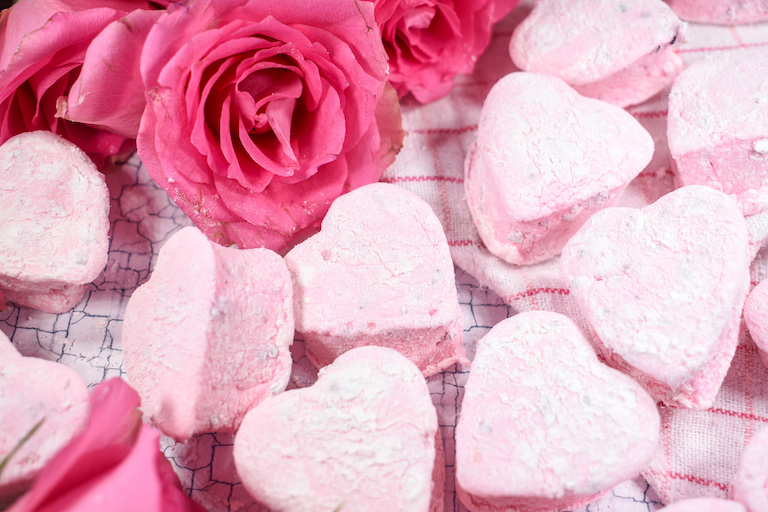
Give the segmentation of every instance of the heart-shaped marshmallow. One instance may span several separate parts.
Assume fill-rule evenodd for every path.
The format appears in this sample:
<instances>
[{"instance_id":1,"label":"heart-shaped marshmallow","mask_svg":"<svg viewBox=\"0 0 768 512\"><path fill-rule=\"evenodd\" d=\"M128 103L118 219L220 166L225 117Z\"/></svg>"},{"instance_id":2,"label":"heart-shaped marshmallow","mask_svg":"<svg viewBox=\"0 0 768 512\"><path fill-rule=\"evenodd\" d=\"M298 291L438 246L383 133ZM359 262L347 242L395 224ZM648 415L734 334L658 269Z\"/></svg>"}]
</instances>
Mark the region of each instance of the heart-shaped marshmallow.
<instances>
[{"instance_id":1,"label":"heart-shaped marshmallow","mask_svg":"<svg viewBox=\"0 0 768 512\"><path fill-rule=\"evenodd\" d=\"M668 121L668 137L670 152L674 159L679 181L684 185L706 185L731 195L740 205L745 216L768 210L768 79L768 49L756 48L737 52L713 55L695 62L676 79L669 96Z\"/></svg>"},{"instance_id":2,"label":"heart-shaped marshmallow","mask_svg":"<svg viewBox=\"0 0 768 512\"><path fill-rule=\"evenodd\" d=\"M641 386L629 377L600 363L591 345L572 320L560 314L549 312L526 312L502 321L480 340L466 387L456 434L457 494L471 512L537 512L578 508L594 500L620 482L637 476L653 455L658 443L660 419L654 402Z\"/></svg>"},{"instance_id":3,"label":"heart-shaped marshmallow","mask_svg":"<svg viewBox=\"0 0 768 512\"><path fill-rule=\"evenodd\" d=\"M544 73L560 77L582 94L624 107L644 101L668 86L685 65L683 61L670 46L682 39L685 25L663 1L657 0L539 0L530 14L515 30L510 43L510 53L516 65L524 71Z\"/></svg>"},{"instance_id":4,"label":"heart-shaped marshmallow","mask_svg":"<svg viewBox=\"0 0 768 512\"><path fill-rule=\"evenodd\" d=\"M354 511L381 512L409 511L424 512L431 510L432 480L436 451L437 416L425 381L415 365L395 351L388 348L369 346L354 349L341 355L334 363L322 369L318 380L312 387L289 391L261 403L247 414L235 438L234 457L237 470L247 490L257 499L274 510L285 512L311 511L316 512Z\"/></svg>"},{"instance_id":5,"label":"heart-shaped marshmallow","mask_svg":"<svg viewBox=\"0 0 768 512\"><path fill-rule=\"evenodd\" d=\"M375 345L393 348L410 359L428 376L457 363L468 364L462 344L463 318L458 301L452 260L441 224L428 204L414 194L396 185L377 183L359 188L335 200L322 223L322 231L290 250L285 259L294 281L296 328L305 338L308 357L318 368L329 364L344 352L358 346Z\"/></svg>"},{"instance_id":6,"label":"heart-shaped marshmallow","mask_svg":"<svg viewBox=\"0 0 768 512\"><path fill-rule=\"evenodd\" d=\"M568 243L562 252L561 275L596 335L596 344L608 363L628 373L643 383L652 395L672 405L700 409L710 406L725 376L736 348L742 308L750 282L747 227L736 202L722 193L708 187L692 186L678 189L643 209L609 208L594 215Z\"/></svg>"},{"instance_id":7,"label":"heart-shaped marshmallow","mask_svg":"<svg viewBox=\"0 0 768 512\"><path fill-rule=\"evenodd\" d=\"M6 458L12 450L20 444L21 448L8 459L7 463L0 473L0 504L25 490L39 470L43 468L53 456L85 427L89 414L89 395L86 385L75 371L64 365L49 361L21 356L4 334L0 331L0 460ZM32 433L24 443L19 443ZM39 424L37 431L32 430Z\"/></svg>"},{"instance_id":8,"label":"heart-shaped marshmallow","mask_svg":"<svg viewBox=\"0 0 768 512\"><path fill-rule=\"evenodd\" d=\"M68 311L80 300L87 284L93 281L105 267L108 255L109 195L104 177L85 154L75 145L52 132L39 131L20 134L6 141L0 148L0 286L7 300L47 312L58 313Z\"/></svg>"},{"instance_id":9,"label":"heart-shaped marshmallow","mask_svg":"<svg viewBox=\"0 0 768 512\"><path fill-rule=\"evenodd\" d=\"M764 0L667 0L672 10L681 18L687 21L701 23L727 25L748 24L768 20L768 3Z\"/></svg>"},{"instance_id":10,"label":"heart-shaped marshmallow","mask_svg":"<svg viewBox=\"0 0 768 512\"><path fill-rule=\"evenodd\" d=\"M612 204L628 184L651 160L654 148L652 137L633 117L620 108L579 95L559 78L531 73L513 73L498 81L485 100L479 124L477 140L467 158L465 184L468 204L479 233L489 251L512 264L528 264L543 261L558 254L566 242L594 212Z\"/></svg>"},{"instance_id":11,"label":"heart-shaped marshmallow","mask_svg":"<svg viewBox=\"0 0 768 512\"><path fill-rule=\"evenodd\" d=\"M174 234L162 248L151 279L134 292L127 306L122 334L124 361L129 380L140 396L144 413L165 434L182 441L202 432L235 432L247 411L263 399L285 390L292 366L290 351L294 333L291 279L285 264L277 254L267 249L240 250L223 247L211 242L196 228L188 227Z\"/></svg>"},{"instance_id":12,"label":"heart-shaped marshmallow","mask_svg":"<svg viewBox=\"0 0 768 512\"><path fill-rule=\"evenodd\" d=\"M755 287L749 294L745 302L743 315L746 325L753 340L757 346L763 363L768 367L768 280L764 280Z\"/></svg>"},{"instance_id":13,"label":"heart-shaped marshmallow","mask_svg":"<svg viewBox=\"0 0 768 512\"><path fill-rule=\"evenodd\" d=\"M731 497L746 506L747 512L765 512L768 508L768 428L763 428L750 439L742 454L738 469L731 484Z\"/></svg>"}]
</instances>

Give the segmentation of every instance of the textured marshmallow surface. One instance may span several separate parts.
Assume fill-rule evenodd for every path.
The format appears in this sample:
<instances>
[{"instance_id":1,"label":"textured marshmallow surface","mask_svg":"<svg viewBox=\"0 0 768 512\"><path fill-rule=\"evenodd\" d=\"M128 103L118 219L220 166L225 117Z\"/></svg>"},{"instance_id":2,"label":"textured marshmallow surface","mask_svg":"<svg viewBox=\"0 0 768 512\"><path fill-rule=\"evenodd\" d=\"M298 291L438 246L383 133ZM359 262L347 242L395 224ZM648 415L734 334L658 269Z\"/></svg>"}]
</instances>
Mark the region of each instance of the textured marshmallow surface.
<instances>
[{"instance_id":1,"label":"textured marshmallow surface","mask_svg":"<svg viewBox=\"0 0 768 512\"><path fill-rule=\"evenodd\" d=\"M745 301L743 316L747 327L752 338L759 350L761 358L768 367L768 280L764 280L755 287L750 293Z\"/></svg>"},{"instance_id":2,"label":"textured marshmallow surface","mask_svg":"<svg viewBox=\"0 0 768 512\"><path fill-rule=\"evenodd\" d=\"M417 367L395 351L387 348L369 346L348 351L321 371L318 381L311 387L287 392L261 403L247 415L235 439L234 456L238 473L251 494L273 510L285 512L392 512L403 511L424 512L435 509L430 507L437 426L437 416L425 381Z\"/></svg>"},{"instance_id":3,"label":"textured marshmallow surface","mask_svg":"<svg viewBox=\"0 0 768 512\"><path fill-rule=\"evenodd\" d=\"M95 279L106 265L108 252L109 211L109 195L104 178L87 156L72 143L49 131L27 132L13 137L0 146L0 286L7 300L52 313L64 312L74 307L81 297L86 285Z\"/></svg>"},{"instance_id":4,"label":"textured marshmallow surface","mask_svg":"<svg viewBox=\"0 0 768 512\"><path fill-rule=\"evenodd\" d=\"M764 428L753 436L742 453L738 470L731 483L731 498L745 505L747 512L763 512L768 511L768 428Z\"/></svg>"},{"instance_id":5,"label":"textured marshmallow surface","mask_svg":"<svg viewBox=\"0 0 768 512\"><path fill-rule=\"evenodd\" d=\"M642 382L654 396L672 405L700 409L709 407L721 384L736 348L741 312L749 285L748 238L746 224L735 202L726 195L707 187L691 186L676 190L643 209L609 208L594 215L568 243L562 253L561 274L596 335L596 344L610 364L627 372Z\"/></svg>"},{"instance_id":6,"label":"textured marshmallow surface","mask_svg":"<svg viewBox=\"0 0 768 512\"><path fill-rule=\"evenodd\" d=\"M646 466L657 446L660 422L655 403L642 387L629 377L600 363L591 345L573 321L560 314L548 312L526 312L501 322L479 341L466 389L456 436L457 489L462 502L473 512L500 511L533 512L576 508L592 501L621 481L635 477Z\"/></svg>"},{"instance_id":7,"label":"textured marshmallow surface","mask_svg":"<svg viewBox=\"0 0 768 512\"><path fill-rule=\"evenodd\" d=\"M87 424L89 411L89 397L86 385L76 372L63 364L22 356L4 334L0 331L0 461L43 419L42 425L11 459L0 475L0 503L24 490L41 468Z\"/></svg>"},{"instance_id":8,"label":"textured marshmallow surface","mask_svg":"<svg viewBox=\"0 0 768 512\"><path fill-rule=\"evenodd\" d=\"M468 205L481 237L491 253L513 264L530 264L545 260L558 254L567 241L594 212L612 204L627 185L650 162L654 149L653 139L634 118L622 109L593 99L582 97L559 78L533 73L512 73L503 78L493 87L484 104L479 124L477 141L467 158L465 183Z\"/></svg>"},{"instance_id":9,"label":"textured marshmallow surface","mask_svg":"<svg viewBox=\"0 0 768 512\"><path fill-rule=\"evenodd\" d=\"M463 317L458 302L453 265L443 229L428 204L412 193L395 185L377 183L360 188L336 199L322 223L322 231L297 246L286 255L285 260L293 278L295 298L296 330L305 337L308 358L318 367L327 365L344 352L358 346L375 345L394 348L414 362L427 377L457 363L467 363L462 343Z\"/></svg>"},{"instance_id":10,"label":"textured marshmallow surface","mask_svg":"<svg viewBox=\"0 0 768 512\"><path fill-rule=\"evenodd\" d=\"M222 431L234 433L247 411L262 400L285 390L292 366L290 350L294 332L291 280L286 266L277 254L266 249L237 250L212 243L196 228L188 227L174 234L161 249L157 265L149 281L134 292L127 306L122 336L125 367L131 384L140 394L144 413L161 431L178 440L186 440L197 433Z\"/></svg>"},{"instance_id":11,"label":"textured marshmallow surface","mask_svg":"<svg viewBox=\"0 0 768 512\"><path fill-rule=\"evenodd\" d=\"M746 24L768 20L768 0L667 0L671 8L680 18L691 22L726 25Z\"/></svg>"},{"instance_id":12,"label":"textured marshmallow surface","mask_svg":"<svg viewBox=\"0 0 768 512\"><path fill-rule=\"evenodd\" d=\"M709 186L729 194L739 202L745 215L752 215L768 209L768 79L768 48L756 48L733 53L718 54L697 61L684 71L675 81L669 97L668 124L668 136L670 152L675 161L679 180L684 185L697 184Z\"/></svg>"},{"instance_id":13,"label":"textured marshmallow surface","mask_svg":"<svg viewBox=\"0 0 768 512\"><path fill-rule=\"evenodd\" d=\"M683 37L684 25L664 2L656 0L539 0L530 15L516 28L510 43L510 53L516 65L522 70L550 74L561 78L584 94L622 106L641 102L668 86L683 67L683 60L671 51L669 45Z\"/></svg>"},{"instance_id":14,"label":"textured marshmallow surface","mask_svg":"<svg viewBox=\"0 0 768 512\"><path fill-rule=\"evenodd\" d=\"M744 506L737 502L724 500L713 498L694 498L680 501L659 510L659 512L754 512L745 510Z\"/></svg>"}]
</instances>

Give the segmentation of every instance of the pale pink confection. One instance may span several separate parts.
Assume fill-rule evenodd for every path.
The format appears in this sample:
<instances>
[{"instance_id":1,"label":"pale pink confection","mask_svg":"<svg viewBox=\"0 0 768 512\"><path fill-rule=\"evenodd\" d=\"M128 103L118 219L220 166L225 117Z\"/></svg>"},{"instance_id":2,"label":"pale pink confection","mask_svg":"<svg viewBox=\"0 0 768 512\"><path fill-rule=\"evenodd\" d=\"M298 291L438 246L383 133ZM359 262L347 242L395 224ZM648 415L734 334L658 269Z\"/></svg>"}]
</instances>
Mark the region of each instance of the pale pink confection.
<instances>
[{"instance_id":1,"label":"pale pink confection","mask_svg":"<svg viewBox=\"0 0 768 512\"><path fill-rule=\"evenodd\" d=\"M284 390L288 382L292 365L290 351L294 333L291 280L286 266L277 254L267 249L240 250L223 247L209 241L197 228L189 227L174 234L161 249L157 264L149 281L135 291L128 302L122 334L123 352L128 379L141 397L142 409L148 419L164 433L182 442L202 432L235 432L247 411L263 400Z\"/></svg>"},{"instance_id":2,"label":"pale pink confection","mask_svg":"<svg viewBox=\"0 0 768 512\"><path fill-rule=\"evenodd\" d=\"M768 21L768 0L667 0L673 11L682 19L692 22L725 25L737 25Z\"/></svg>"},{"instance_id":3,"label":"pale pink confection","mask_svg":"<svg viewBox=\"0 0 768 512\"><path fill-rule=\"evenodd\" d=\"M744 215L752 215L768 209L768 80L768 48L754 48L725 53L721 52L695 62L678 77L670 92L668 114L668 137L670 152L674 160L679 181L682 185L701 184L720 190L734 197L742 208Z\"/></svg>"},{"instance_id":4,"label":"pale pink confection","mask_svg":"<svg viewBox=\"0 0 768 512\"><path fill-rule=\"evenodd\" d=\"M752 437L744 449L737 472L732 481L730 497L744 505L747 512L768 512L768 428L763 428Z\"/></svg>"},{"instance_id":5,"label":"pale pink confection","mask_svg":"<svg viewBox=\"0 0 768 512\"><path fill-rule=\"evenodd\" d=\"M42 421L38 429L8 461L0 474L0 504L24 491L39 471L76 435L86 426L89 414L89 397L87 386L75 371L64 365L50 361L22 356L4 334L0 331L0 462Z\"/></svg>"},{"instance_id":6,"label":"pale pink confection","mask_svg":"<svg viewBox=\"0 0 768 512\"><path fill-rule=\"evenodd\" d=\"M89 158L75 145L52 132L39 131L17 134L0 146L0 288L8 301L52 313L60 313L72 309L81 298L87 284L93 281L105 267L108 255L109 208L110 198L104 177Z\"/></svg>"},{"instance_id":7,"label":"pale pink confection","mask_svg":"<svg viewBox=\"0 0 768 512\"><path fill-rule=\"evenodd\" d=\"M427 377L457 363L468 364L462 344L463 318L458 301L453 265L445 235L440 223L428 204L414 194L396 185L377 183L359 188L335 200L323 221L321 231L293 249L284 258L293 278L296 321L296 330L304 336L309 360L318 367L328 365L347 350L364 345L386 346L397 350L416 364Z\"/></svg>"},{"instance_id":8,"label":"pale pink confection","mask_svg":"<svg viewBox=\"0 0 768 512\"><path fill-rule=\"evenodd\" d=\"M561 78L582 94L624 107L644 101L670 85L685 64L672 48L673 43L683 43L685 26L665 3L657 0L538 0L529 16L515 29L510 44L510 54L516 66L525 71L550 74Z\"/></svg>"},{"instance_id":9,"label":"pale pink confection","mask_svg":"<svg viewBox=\"0 0 768 512\"><path fill-rule=\"evenodd\" d=\"M763 363L768 367L768 280L764 280L755 287L749 294L746 300L744 307L743 315L746 325L753 340L757 346Z\"/></svg>"},{"instance_id":10,"label":"pale pink confection","mask_svg":"<svg viewBox=\"0 0 768 512\"><path fill-rule=\"evenodd\" d=\"M465 164L465 184L468 206L483 242L491 253L512 264L533 264L558 255L567 241L594 212L613 204L629 183L650 162L654 149L652 137L632 116L622 109L594 99L582 97L560 79L549 75L522 72L509 74L495 84L485 101L479 123L477 140L468 155Z\"/></svg>"},{"instance_id":11,"label":"pale pink confection","mask_svg":"<svg viewBox=\"0 0 768 512\"><path fill-rule=\"evenodd\" d=\"M442 507L432 502L433 486L442 486L443 482L432 483L436 460L435 437L438 431L437 416L425 380L416 366L394 350L382 347L368 346L354 349L341 355L334 363L322 369L318 381L311 387L289 391L261 403L246 415L234 442L234 461L239 475L250 494L271 509L283 512L415 512L440 511Z\"/></svg>"},{"instance_id":12,"label":"pale pink confection","mask_svg":"<svg viewBox=\"0 0 768 512\"><path fill-rule=\"evenodd\" d=\"M673 191L644 209L609 208L594 215L568 243L561 254L561 275L594 332L596 346L609 364L628 373L642 383L654 397L674 406L703 410L710 406L728 369L737 345L741 313L750 282L747 225L734 200L724 194L708 187L690 186Z\"/></svg>"},{"instance_id":13,"label":"pale pink confection","mask_svg":"<svg viewBox=\"0 0 768 512\"><path fill-rule=\"evenodd\" d=\"M560 314L540 311L521 313L499 323L480 340L466 387L456 434L456 482L458 498L472 512L539 512L576 509L599 498L620 482L636 477L646 466L658 446L660 419L654 400L630 377L599 362L592 346L572 320Z\"/></svg>"},{"instance_id":14,"label":"pale pink confection","mask_svg":"<svg viewBox=\"0 0 768 512\"><path fill-rule=\"evenodd\" d=\"M745 510L744 506L737 502L713 498L693 498L679 501L658 510L658 512L753 512Z\"/></svg>"}]
</instances>

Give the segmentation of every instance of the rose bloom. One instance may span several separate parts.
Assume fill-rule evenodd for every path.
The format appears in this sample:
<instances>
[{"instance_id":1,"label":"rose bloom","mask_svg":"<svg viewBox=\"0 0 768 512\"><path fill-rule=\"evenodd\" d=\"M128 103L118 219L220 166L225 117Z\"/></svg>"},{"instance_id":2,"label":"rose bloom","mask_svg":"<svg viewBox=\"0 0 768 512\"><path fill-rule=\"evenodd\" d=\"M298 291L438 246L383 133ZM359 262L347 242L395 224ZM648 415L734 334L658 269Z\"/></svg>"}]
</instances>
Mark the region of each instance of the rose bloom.
<instances>
[{"instance_id":1,"label":"rose bloom","mask_svg":"<svg viewBox=\"0 0 768 512\"><path fill-rule=\"evenodd\" d=\"M94 125L129 139L136 138L141 117L146 104L143 84L140 74L140 57L147 34L152 26L163 13L159 10L138 9L109 24L92 40L85 53L79 75L65 96L58 98L56 116L71 121Z\"/></svg>"},{"instance_id":2,"label":"rose bloom","mask_svg":"<svg viewBox=\"0 0 768 512\"><path fill-rule=\"evenodd\" d=\"M103 167L108 157L129 150L134 144L123 136L94 127L70 122L57 118L57 100L67 94L73 82L78 78L86 51L91 42L107 25L139 7L148 8L148 2L136 0L102 0L95 2L80 0L21 0L0 14L0 143L22 132L38 130L53 131L72 141L87 153L99 167Z\"/></svg>"},{"instance_id":3,"label":"rose bloom","mask_svg":"<svg viewBox=\"0 0 768 512\"><path fill-rule=\"evenodd\" d=\"M223 245L237 244L241 248L265 247L281 252L317 229L331 202L338 196L360 186L377 181L401 145L402 136L397 95L386 84L388 64L373 15L373 4L351 0L318 1L312 0L197 0L171 6L149 32L141 58L141 71L148 98L137 138L138 153L150 174L211 239Z\"/></svg>"},{"instance_id":4,"label":"rose bloom","mask_svg":"<svg viewBox=\"0 0 768 512\"><path fill-rule=\"evenodd\" d=\"M38 475L30 490L12 505L8 512L71 512L100 510L114 512L205 512L204 508L182 493L180 482L169 462L159 449L159 433L141 422L138 394L121 378L114 378L97 385L91 393L91 416L87 428L56 455ZM33 435L28 442L35 443Z\"/></svg>"},{"instance_id":5,"label":"rose bloom","mask_svg":"<svg viewBox=\"0 0 768 512\"><path fill-rule=\"evenodd\" d=\"M454 76L460 73L471 73L477 59L489 45L493 25L513 9L519 0L373 0L375 4L375 15L390 61L391 71L390 80L401 98L409 92L421 103L427 103L438 99L448 94L453 86Z\"/></svg>"}]
</instances>

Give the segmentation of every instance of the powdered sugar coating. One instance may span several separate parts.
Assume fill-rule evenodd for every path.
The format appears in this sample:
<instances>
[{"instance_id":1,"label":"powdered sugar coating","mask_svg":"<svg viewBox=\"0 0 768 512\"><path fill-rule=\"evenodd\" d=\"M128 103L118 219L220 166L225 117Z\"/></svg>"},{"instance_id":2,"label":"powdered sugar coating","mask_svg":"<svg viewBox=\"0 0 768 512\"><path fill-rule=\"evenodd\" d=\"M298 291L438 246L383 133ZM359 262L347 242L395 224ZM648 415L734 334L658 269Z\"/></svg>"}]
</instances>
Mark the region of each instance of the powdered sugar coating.
<instances>
[{"instance_id":1,"label":"powdered sugar coating","mask_svg":"<svg viewBox=\"0 0 768 512\"><path fill-rule=\"evenodd\" d=\"M413 193L394 185L379 183L361 187L335 200L323 221L321 232L298 245L284 257L292 276L295 296L296 330L305 337L308 357L318 368L329 364L341 354L357 346L374 345L392 347L410 359L428 376L457 363L468 364L462 344L463 317L458 302L452 261L443 229L429 205Z\"/></svg>"},{"instance_id":2,"label":"powdered sugar coating","mask_svg":"<svg viewBox=\"0 0 768 512\"><path fill-rule=\"evenodd\" d=\"M6 457L13 448L42 420L41 426L9 461L0 474L0 503L24 491L36 475L53 457L63 447L85 427L89 416L89 397L86 385L76 372L67 366L46 360L24 357L18 353L8 338L0 331L0 460Z\"/></svg>"},{"instance_id":3,"label":"powdered sugar coating","mask_svg":"<svg viewBox=\"0 0 768 512\"><path fill-rule=\"evenodd\" d=\"M742 454L737 472L731 484L731 498L739 502L745 506L747 512L764 512L768 506L768 428L764 428L755 434L746 446Z\"/></svg>"},{"instance_id":4,"label":"powdered sugar coating","mask_svg":"<svg viewBox=\"0 0 768 512\"><path fill-rule=\"evenodd\" d=\"M262 403L249 412L236 436L234 450L235 464L246 488L257 499L274 510L286 512L310 511L427 512L430 508L437 425L437 417L426 383L417 367L392 349L371 346L357 348L343 354L332 364L321 370L318 381L312 387L288 391Z\"/></svg>"},{"instance_id":5,"label":"powdered sugar coating","mask_svg":"<svg viewBox=\"0 0 768 512\"><path fill-rule=\"evenodd\" d=\"M492 89L485 101L479 124L477 141L467 156L465 184L469 208L482 239L492 253L512 264L531 264L550 258L559 253L565 243L594 212L612 204L627 185L650 161L654 148L653 139L633 117L623 110L596 100L582 97L559 78L533 73L512 73L501 79Z\"/></svg>"},{"instance_id":6,"label":"powdered sugar coating","mask_svg":"<svg viewBox=\"0 0 768 512\"><path fill-rule=\"evenodd\" d=\"M108 223L109 196L104 177L89 158L75 145L50 131L21 133L6 141L0 148L0 287L9 301L53 313L60 313L71 309L81 297L86 285L95 279L107 264L109 221Z\"/></svg>"},{"instance_id":7,"label":"powdered sugar coating","mask_svg":"<svg viewBox=\"0 0 768 512\"><path fill-rule=\"evenodd\" d=\"M568 243L562 252L561 274L596 334L596 342L609 364L628 372L646 386L653 396L670 404L700 409L709 407L720 386L736 348L741 312L749 285L749 256L746 224L735 202L727 196L708 187L692 186L676 190L643 209L611 208L596 213Z\"/></svg>"},{"instance_id":8,"label":"powdered sugar coating","mask_svg":"<svg viewBox=\"0 0 768 512\"><path fill-rule=\"evenodd\" d=\"M476 355L467 384L456 434L458 496L472 512L501 511L527 512L572 509L594 500L620 482L636 476L649 461L658 443L660 420L654 401L637 383L627 376L600 363L588 341L572 320L565 316L549 312L526 312L502 321L478 342Z\"/></svg>"},{"instance_id":9,"label":"powdered sugar coating","mask_svg":"<svg viewBox=\"0 0 768 512\"><path fill-rule=\"evenodd\" d=\"M515 64L522 70L549 74L559 77L576 88L586 86L579 92L624 106L641 102L670 84L684 65L681 58L665 50L674 42L683 38L685 26L665 3L658 0L539 0L531 13L516 29L510 42L510 53ZM638 88L637 81L646 82Z\"/></svg>"},{"instance_id":10,"label":"powdered sugar coating","mask_svg":"<svg viewBox=\"0 0 768 512\"><path fill-rule=\"evenodd\" d=\"M692 22L727 25L733 25L753 23L768 20L768 1L764 0L667 0L673 11L682 19Z\"/></svg>"},{"instance_id":11,"label":"powdered sugar coating","mask_svg":"<svg viewBox=\"0 0 768 512\"><path fill-rule=\"evenodd\" d=\"M746 300L744 307L743 315L746 325L753 340L757 346L762 360L768 367L768 280L764 280L755 287L749 294Z\"/></svg>"},{"instance_id":12,"label":"powdered sugar coating","mask_svg":"<svg viewBox=\"0 0 768 512\"><path fill-rule=\"evenodd\" d=\"M679 180L684 185L697 184L709 186L731 195L740 205L745 215L756 214L768 208L768 82L764 78L768 73L768 49L756 48L732 53L714 55L695 62L676 79L669 96L668 135L670 152L675 161Z\"/></svg>"},{"instance_id":13,"label":"powdered sugar coating","mask_svg":"<svg viewBox=\"0 0 768 512\"><path fill-rule=\"evenodd\" d=\"M174 234L161 249L157 265L150 280L134 292L127 306L122 334L125 365L129 380L142 398L142 409L149 420L168 435L182 441L202 432L235 432L246 412L259 402L285 390L292 366L290 350L294 332L291 280L286 266L277 254L266 249L237 250L212 243L196 228L188 227Z\"/></svg>"}]
</instances>

